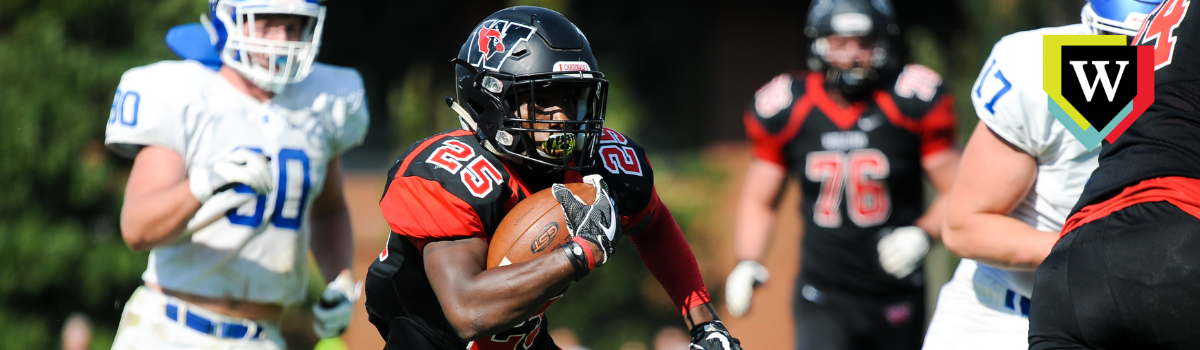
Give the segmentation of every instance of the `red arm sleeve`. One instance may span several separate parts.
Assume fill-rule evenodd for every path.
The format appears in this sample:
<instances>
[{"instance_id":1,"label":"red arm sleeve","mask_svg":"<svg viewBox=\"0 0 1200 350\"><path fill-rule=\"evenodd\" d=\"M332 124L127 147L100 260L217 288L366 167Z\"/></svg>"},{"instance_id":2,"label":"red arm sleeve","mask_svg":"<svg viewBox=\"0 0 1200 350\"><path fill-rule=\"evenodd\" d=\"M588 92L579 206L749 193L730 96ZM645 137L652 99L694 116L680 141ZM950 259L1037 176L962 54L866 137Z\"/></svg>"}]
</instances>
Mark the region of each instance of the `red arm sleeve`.
<instances>
[{"instance_id":1,"label":"red arm sleeve","mask_svg":"<svg viewBox=\"0 0 1200 350\"><path fill-rule=\"evenodd\" d=\"M691 309L710 301L710 297L704 285L696 259L681 230L668 209L655 192L648 207L653 208L651 222L643 232L630 238L637 250L640 257L652 274L663 287L683 316Z\"/></svg>"}]
</instances>

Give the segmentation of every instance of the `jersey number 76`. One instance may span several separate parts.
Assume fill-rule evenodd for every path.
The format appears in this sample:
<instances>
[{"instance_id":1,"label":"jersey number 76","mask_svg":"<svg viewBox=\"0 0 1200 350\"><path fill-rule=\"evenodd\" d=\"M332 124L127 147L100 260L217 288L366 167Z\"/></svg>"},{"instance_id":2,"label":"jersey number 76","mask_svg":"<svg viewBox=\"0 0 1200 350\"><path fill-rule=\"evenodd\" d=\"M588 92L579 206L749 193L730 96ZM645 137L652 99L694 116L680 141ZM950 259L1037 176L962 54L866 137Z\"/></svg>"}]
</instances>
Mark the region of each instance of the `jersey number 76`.
<instances>
[{"instance_id":1,"label":"jersey number 76","mask_svg":"<svg viewBox=\"0 0 1200 350\"><path fill-rule=\"evenodd\" d=\"M843 223L839 208L844 191L847 199L847 211L852 222L862 228L880 224L886 220L890 213L890 199L886 186L881 180L886 179L891 171L886 155L876 149L860 149L847 152L839 151L822 151L809 153L806 159L805 175L808 180L821 183L820 192L814 207L813 223L821 227L838 228Z\"/></svg>"}]
</instances>

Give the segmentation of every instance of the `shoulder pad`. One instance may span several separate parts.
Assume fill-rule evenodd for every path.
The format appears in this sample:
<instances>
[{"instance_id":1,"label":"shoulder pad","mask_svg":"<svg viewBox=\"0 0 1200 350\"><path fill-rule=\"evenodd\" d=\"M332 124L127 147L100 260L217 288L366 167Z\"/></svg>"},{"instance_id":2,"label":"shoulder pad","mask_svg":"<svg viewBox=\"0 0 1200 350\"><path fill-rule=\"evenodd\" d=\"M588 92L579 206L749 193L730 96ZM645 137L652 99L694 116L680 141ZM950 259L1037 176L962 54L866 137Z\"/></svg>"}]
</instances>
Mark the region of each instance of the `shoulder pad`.
<instances>
[{"instance_id":1,"label":"shoulder pad","mask_svg":"<svg viewBox=\"0 0 1200 350\"><path fill-rule=\"evenodd\" d=\"M362 79L357 69L314 63L313 70L305 80L288 87L274 102L284 107L295 110L312 110L317 113L329 136L333 154L338 155L360 144L365 136L369 123L369 112Z\"/></svg>"},{"instance_id":2,"label":"shoulder pad","mask_svg":"<svg viewBox=\"0 0 1200 350\"><path fill-rule=\"evenodd\" d=\"M787 125L796 101L803 97L806 92L806 78L810 72L797 72L780 74L758 89L755 93L754 100L747 109L747 115L752 116L770 133L778 133Z\"/></svg>"},{"instance_id":3,"label":"shoulder pad","mask_svg":"<svg viewBox=\"0 0 1200 350\"><path fill-rule=\"evenodd\" d=\"M133 157L142 146L152 145L166 147L184 155L184 114L189 104L198 97L201 90L217 73L195 61L163 61L149 65L130 69L124 73L115 94L106 129L105 145L121 156Z\"/></svg>"},{"instance_id":4,"label":"shoulder pad","mask_svg":"<svg viewBox=\"0 0 1200 350\"><path fill-rule=\"evenodd\" d=\"M896 78L895 83L890 91L897 106L902 114L915 118L921 118L940 101L947 92L941 76L935 71L925 66L917 64L908 64Z\"/></svg>"},{"instance_id":5,"label":"shoulder pad","mask_svg":"<svg viewBox=\"0 0 1200 350\"><path fill-rule=\"evenodd\" d=\"M652 168L643 148L624 135L612 129L604 128L598 152L598 158L594 166L580 171L581 175L600 174L608 185L612 194L616 200L618 212L622 215L632 215L644 209L650 202L652 196L654 181Z\"/></svg>"},{"instance_id":6,"label":"shoulder pad","mask_svg":"<svg viewBox=\"0 0 1200 350\"><path fill-rule=\"evenodd\" d=\"M400 225L400 218L429 216L444 217L446 222L477 222L480 236L485 231L490 233L505 215L505 205L512 193L510 186L510 174L496 156L483 148L468 130L454 130L441 133L418 142L404 152L389 172L386 192L380 202L385 216L393 226ZM474 234L470 232L397 232L409 236L423 238L443 238ZM440 223L416 224L427 229L445 226ZM419 201L421 205L410 205L412 201Z\"/></svg>"}]
</instances>

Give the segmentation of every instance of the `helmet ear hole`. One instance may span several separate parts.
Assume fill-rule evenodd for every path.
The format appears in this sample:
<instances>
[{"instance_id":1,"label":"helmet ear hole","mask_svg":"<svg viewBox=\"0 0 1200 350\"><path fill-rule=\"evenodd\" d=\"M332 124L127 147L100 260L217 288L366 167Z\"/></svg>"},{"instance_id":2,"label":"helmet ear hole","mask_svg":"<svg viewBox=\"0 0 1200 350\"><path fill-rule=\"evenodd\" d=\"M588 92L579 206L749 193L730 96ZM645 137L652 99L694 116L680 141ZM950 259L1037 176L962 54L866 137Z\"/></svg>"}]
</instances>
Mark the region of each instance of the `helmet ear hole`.
<instances>
[{"instance_id":1,"label":"helmet ear hole","mask_svg":"<svg viewBox=\"0 0 1200 350\"><path fill-rule=\"evenodd\" d=\"M484 110L484 108L480 104L473 100L468 99L470 100L466 100L468 108L471 108L471 112L472 112L477 115L482 113L480 112Z\"/></svg>"}]
</instances>

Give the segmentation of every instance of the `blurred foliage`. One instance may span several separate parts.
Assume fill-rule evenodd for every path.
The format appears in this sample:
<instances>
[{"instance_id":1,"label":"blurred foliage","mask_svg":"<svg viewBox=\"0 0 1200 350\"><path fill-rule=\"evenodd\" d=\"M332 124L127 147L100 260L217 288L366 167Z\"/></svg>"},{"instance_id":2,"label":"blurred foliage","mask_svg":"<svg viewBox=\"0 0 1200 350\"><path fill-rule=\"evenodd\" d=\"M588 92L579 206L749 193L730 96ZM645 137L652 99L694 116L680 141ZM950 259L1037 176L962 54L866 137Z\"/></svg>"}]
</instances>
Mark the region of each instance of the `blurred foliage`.
<instances>
[{"instance_id":1,"label":"blurred foliage","mask_svg":"<svg viewBox=\"0 0 1200 350\"><path fill-rule=\"evenodd\" d=\"M0 232L0 328L6 336L0 338L0 349L57 348L63 319L76 310L88 315L94 325L92 349L109 349L124 303L138 284L148 256L144 253L133 253L123 244L118 227L121 198L130 162L111 155L102 145L105 125L117 82L125 69L171 57L161 38L170 26L194 20L207 4L192 0L136 1L98 0L7 0L0 3L0 101L0 155Z\"/></svg>"}]
</instances>

